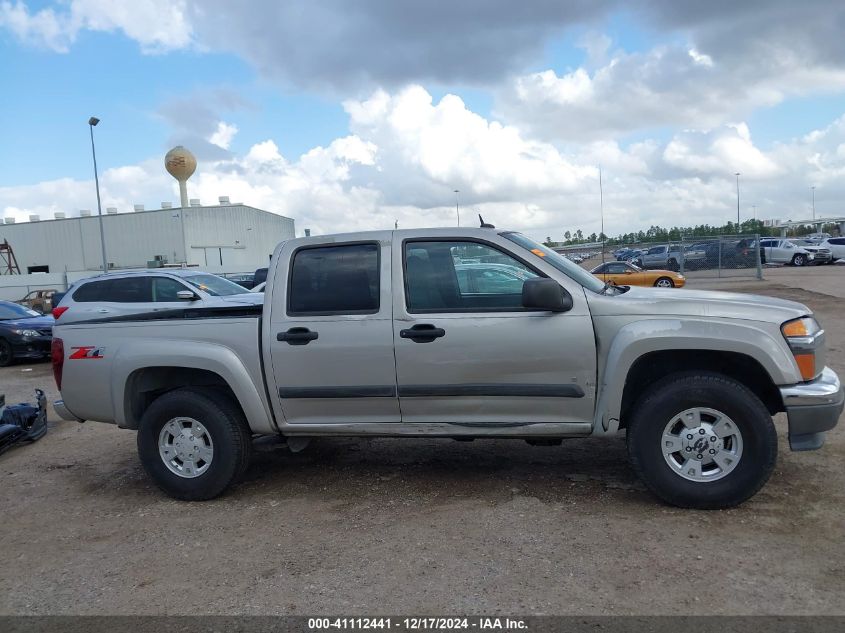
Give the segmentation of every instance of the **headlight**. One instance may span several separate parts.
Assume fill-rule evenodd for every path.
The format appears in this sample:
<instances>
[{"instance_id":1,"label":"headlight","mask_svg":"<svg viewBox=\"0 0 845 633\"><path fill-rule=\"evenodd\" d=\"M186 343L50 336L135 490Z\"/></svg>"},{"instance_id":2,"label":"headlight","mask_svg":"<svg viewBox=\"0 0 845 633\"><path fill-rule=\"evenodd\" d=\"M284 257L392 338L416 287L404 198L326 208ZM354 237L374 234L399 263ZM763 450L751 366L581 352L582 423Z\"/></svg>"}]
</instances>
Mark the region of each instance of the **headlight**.
<instances>
[{"instance_id":1,"label":"headlight","mask_svg":"<svg viewBox=\"0 0 845 633\"><path fill-rule=\"evenodd\" d=\"M40 336L39 332L30 329L26 329L20 330L17 329L12 331L18 335L25 337L35 337Z\"/></svg>"},{"instance_id":2,"label":"headlight","mask_svg":"<svg viewBox=\"0 0 845 633\"><path fill-rule=\"evenodd\" d=\"M781 330L789 345L800 371L802 377L805 381L813 379L816 374L815 350L817 345L817 340L823 331L816 320L811 317L804 317L783 323Z\"/></svg>"}]
</instances>

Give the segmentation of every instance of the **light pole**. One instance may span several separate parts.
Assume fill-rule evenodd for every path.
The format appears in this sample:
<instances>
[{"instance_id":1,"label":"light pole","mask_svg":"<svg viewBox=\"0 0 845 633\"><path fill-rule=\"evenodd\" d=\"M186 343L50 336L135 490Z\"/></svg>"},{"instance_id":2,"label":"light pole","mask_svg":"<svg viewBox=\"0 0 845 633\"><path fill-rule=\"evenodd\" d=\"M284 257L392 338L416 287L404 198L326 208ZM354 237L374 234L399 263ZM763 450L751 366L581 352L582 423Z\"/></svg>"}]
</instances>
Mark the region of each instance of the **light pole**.
<instances>
[{"instance_id":1,"label":"light pole","mask_svg":"<svg viewBox=\"0 0 845 633\"><path fill-rule=\"evenodd\" d=\"M603 208L603 198L602 175L602 171L600 165L599 167L598 173L599 177L600 205L601 238L602 246L602 264L605 260L605 240L604 231Z\"/></svg>"},{"instance_id":2,"label":"light pole","mask_svg":"<svg viewBox=\"0 0 845 633\"><path fill-rule=\"evenodd\" d=\"M460 226L459 204L458 199L459 190L455 189L454 191L456 200L456 210L457 222L457 226Z\"/></svg>"},{"instance_id":3,"label":"light pole","mask_svg":"<svg viewBox=\"0 0 845 633\"><path fill-rule=\"evenodd\" d=\"M94 168L96 192L97 198L99 225L101 239L102 259L103 273L107 272L108 268L106 252L104 232L99 184L93 133L93 127L97 125L100 121L98 118L91 116L88 121L91 139L92 153Z\"/></svg>"},{"instance_id":4,"label":"light pole","mask_svg":"<svg viewBox=\"0 0 845 633\"><path fill-rule=\"evenodd\" d=\"M740 172L735 172L736 180L737 202L737 233L741 232L740 231L740 197L739 180Z\"/></svg>"},{"instance_id":5,"label":"light pole","mask_svg":"<svg viewBox=\"0 0 845 633\"><path fill-rule=\"evenodd\" d=\"M810 187L811 191L811 195L812 215L812 219L815 220L815 209L814 198L815 186Z\"/></svg>"}]
</instances>

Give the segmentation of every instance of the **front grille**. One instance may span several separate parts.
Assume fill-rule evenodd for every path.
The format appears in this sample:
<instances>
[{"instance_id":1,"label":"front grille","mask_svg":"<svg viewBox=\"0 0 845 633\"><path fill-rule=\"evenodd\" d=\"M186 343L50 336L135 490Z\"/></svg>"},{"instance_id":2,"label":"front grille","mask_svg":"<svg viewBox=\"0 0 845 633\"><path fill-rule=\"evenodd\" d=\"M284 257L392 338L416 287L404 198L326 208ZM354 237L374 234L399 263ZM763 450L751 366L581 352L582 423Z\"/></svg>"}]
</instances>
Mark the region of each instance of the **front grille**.
<instances>
[{"instance_id":1,"label":"front grille","mask_svg":"<svg viewBox=\"0 0 845 633\"><path fill-rule=\"evenodd\" d=\"M36 331L42 336L52 336L52 328L47 328L49 329L37 329Z\"/></svg>"}]
</instances>

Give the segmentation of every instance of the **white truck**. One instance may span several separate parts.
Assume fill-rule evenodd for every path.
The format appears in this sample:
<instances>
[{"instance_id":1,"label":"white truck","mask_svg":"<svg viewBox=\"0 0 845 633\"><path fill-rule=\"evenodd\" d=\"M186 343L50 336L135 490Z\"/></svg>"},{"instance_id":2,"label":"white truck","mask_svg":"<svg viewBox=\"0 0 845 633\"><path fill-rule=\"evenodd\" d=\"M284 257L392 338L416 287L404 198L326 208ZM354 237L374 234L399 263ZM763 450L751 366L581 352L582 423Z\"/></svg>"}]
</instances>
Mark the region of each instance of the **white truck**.
<instances>
[{"instance_id":1,"label":"white truck","mask_svg":"<svg viewBox=\"0 0 845 633\"><path fill-rule=\"evenodd\" d=\"M63 398L54 405L63 418L106 422L137 431L138 454L149 475L168 495L187 500L209 499L223 492L247 467L254 435L282 435L293 449L318 436L511 438L553 446L568 438L613 437L625 430L630 461L637 475L664 501L683 507L724 508L746 501L766 482L776 462L777 438L772 415L786 411L792 450L818 449L840 416L845 398L837 375L825 366L824 333L807 307L793 302L749 295L606 285L574 263L518 233L487 228L449 228L371 232L295 239L281 243L273 254L262 306L189 308L95 319L55 327L52 352L55 376ZM523 283L470 286L458 271L466 260L504 265L519 271Z\"/></svg>"}]
</instances>

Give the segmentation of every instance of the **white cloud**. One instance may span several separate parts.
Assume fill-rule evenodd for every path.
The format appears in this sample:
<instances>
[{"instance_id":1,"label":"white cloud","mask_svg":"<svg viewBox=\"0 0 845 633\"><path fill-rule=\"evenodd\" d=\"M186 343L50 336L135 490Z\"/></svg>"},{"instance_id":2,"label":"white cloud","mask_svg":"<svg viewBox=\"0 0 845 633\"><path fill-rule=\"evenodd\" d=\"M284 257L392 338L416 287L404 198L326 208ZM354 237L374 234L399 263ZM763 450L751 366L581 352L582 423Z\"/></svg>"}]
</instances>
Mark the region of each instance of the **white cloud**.
<instances>
[{"instance_id":1,"label":"white cloud","mask_svg":"<svg viewBox=\"0 0 845 633\"><path fill-rule=\"evenodd\" d=\"M0 5L0 26L9 30L22 42L51 49L57 52L67 52L71 43L75 38L75 31L71 33L67 18L58 16L51 8L45 8L33 14L21 0L10 1L4 0Z\"/></svg>"},{"instance_id":2,"label":"white cloud","mask_svg":"<svg viewBox=\"0 0 845 633\"><path fill-rule=\"evenodd\" d=\"M540 192L561 194L577 187L582 180L593 177L594 169L573 164L550 144L525 138L517 128L486 119L468 109L458 96L448 95L435 104L430 94L420 86L412 86L392 96L380 90L365 101L348 101L343 104L351 118L350 127L355 134L373 142L379 149L375 179L391 199L406 196L408 182L420 185L412 188L420 204L435 206L445 193L458 187L467 203L478 199L505 200Z\"/></svg>"},{"instance_id":3,"label":"white cloud","mask_svg":"<svg viewBox=\"0 0 845 633\"><path fill-rule=\"evenodd\" d=\"M158 53L189 46L193 40L193 31L187 17L187 0L134 0L130 2L119 2L115 0L71 0L67 5L62 4L58 10L50 6L33 12L23 0L3 0L0 4L0 27L10 30L18 39L27 44L49 49L61 53L66 53L83 30L112 32L120 31L140 44L145 53Z\"/></svg>"},{"instance_id":4,"label":"white cloud","mask_svg":"<svg viewBox=\"0 0 845 633\"><path fill-rule=\"evenodd\" d=\"M208 139L209 142L223 149L229 149L231 142L238 131L238 127L233 124L229 124L223 121L219 121L216 130L212 133Z\"/></svg>"},{"instance_id":5,"label":"white cloud","mask_svg":"<svg viewBox=\"0 0 845 633\"><path fill-rule=\"evenodd\" d=\"M764 150L754 145L752 131L743 123L719 126L709 131L683 130L665 142L648 140L624 146L614 141L596 141L564 151L532 137L519 128L489 120L472 111L454 94L435 102L423 88L416 86L394 93L379 91L367 99L346 101L351 132L296 158L283 156L273 138L254 143L246 153L201 160L196 174L188 183L189 195L211 203L220 195L295 218L298 226L319 233L392 227L397 219L401 228L455 224L454 189L459 188L462 222L475 223L476 212L495 224L526 231L536 237L557 236L580 228L587 234L599 230L597 165L603 168L605 227L609 235L658 225L720 224L736 216L735 170L742 172L742 216L748 218L755 204L759 217L794 218L807 216L808 186L816 185L816 207L820 216L843 212L835 204L845 196L845 116L804 137ZM47 218L59 210L73 215L80 209L97 209L93 182L62 179L29 186L0 188L0 215L24 220L33 212ZM106 170L102 174L103 205L129 211L134 203L144 203L151 209L163 201L178 199L177 183L164 172L160 158Z\"/></svg>"},{"instance_id":6,"label":"white cloud","mask_svg":"<svg viewBox=\"0 0 845 633\"><path fill-rule=\"evenodd\" d=\"M772 178L781 174L781 170L774 160L755 147L751 139L750 131L745 123L725 126L708 132L686 131L676 135L667 145L663 153L663 159L667 165L700 175L732 173L738 171L745 177L759 179Z\"/></svg>"},{"instance_id":7,"label":"white cloud","mask_svg":"<svg viewBox=\"0 0 845 633\"><path fill-rule=\"evenodd\" d=\"M617 51L607 63L591 71L583 66L561 74L550 69L516 77L499 90L496 106L497 115L526 129L538 137L569 142L582 142L598 139L609 139L638 130L667 126L679 126L709 129L733 120L745 118L757 108L773 106L790 97L845 90L845 63L811 63L787 46L770 50L759 50L752 58L723 60L694 48L677 45L658 45L648 51L632 53Z\"/></svg>"}]
</instances>

